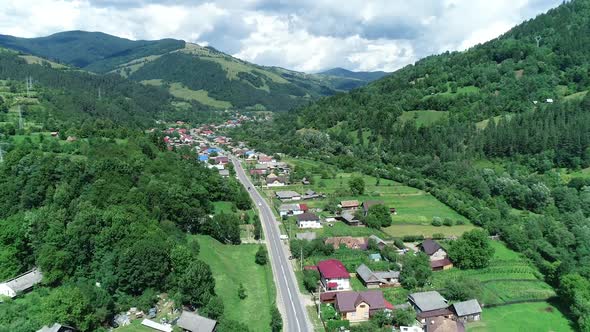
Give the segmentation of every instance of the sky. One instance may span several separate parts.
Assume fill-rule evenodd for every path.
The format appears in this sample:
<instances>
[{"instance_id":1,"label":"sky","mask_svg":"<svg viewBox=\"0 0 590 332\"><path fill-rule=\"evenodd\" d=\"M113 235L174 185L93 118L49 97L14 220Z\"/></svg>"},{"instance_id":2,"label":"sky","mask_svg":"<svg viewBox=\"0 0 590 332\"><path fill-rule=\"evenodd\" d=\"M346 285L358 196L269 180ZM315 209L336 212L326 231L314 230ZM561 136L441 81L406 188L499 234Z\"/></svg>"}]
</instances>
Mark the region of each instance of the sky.
<instances>
[{"instance_id":1,"label":"sky","mask_svg":"<svg viewBox=\"0 0 590 332\"><path fill-rule=\"evenodd\" d=\"M275 66L306 72L315 72L336 67L359 71L394 71L425 56L446 51L463 50L501 35L515 25L559 5L563 0L279 0L219 0L215 1L187 0L0 0L0 33L22 37L38 37L69 30L99 31L131 39L148 39L175 38L210 46L244 60L262 65Z\"/></svg>"}]
</instances>

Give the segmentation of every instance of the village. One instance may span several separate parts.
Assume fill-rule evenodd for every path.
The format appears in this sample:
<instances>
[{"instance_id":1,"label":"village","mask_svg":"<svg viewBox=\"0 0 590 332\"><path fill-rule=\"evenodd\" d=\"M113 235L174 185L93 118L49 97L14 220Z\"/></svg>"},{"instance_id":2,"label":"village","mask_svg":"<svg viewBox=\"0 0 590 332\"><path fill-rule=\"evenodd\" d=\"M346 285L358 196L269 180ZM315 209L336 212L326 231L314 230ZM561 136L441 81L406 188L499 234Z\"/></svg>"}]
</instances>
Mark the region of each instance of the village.
<instances>
[{"instance_id":1,"label":"village","mask_svg":"<svg viewBox=\"0 0 590 332\"><path fill-rule=\"evenodd\" d=\"M182 151L223 178L238 177L231 159L237 158L253 184L271 207L284 249L290 252L289 261L299 284L300 294L317 331L347 331L350 326L378 320L397 321L390 329L405 332L463 331L481 325L486 316L483 308L511 303L510 285L497 291L496 283L506 276L514 278L502 283L507 285L532 282L537 277L530 265L504 247L495 235L485 240L497 251L492 260L506 265L506 255L520 271L511 274L505 266L481 270L468 270L469 275L487 281L480 286L486 303L468 295L448 297L444 290L452 283L462 283L465 274L448 253L451 243L460 238L462 233L476 229L451 212L441 203L422 200L411 210L406 205L418 195L415 189L399 185L390 180L336 170L327 165L289 157L279 154L269 155L248 147L245 142L234 141L226 132L251 119L241 115L220 124L207 124L195 127L179 121L162 131L162 139L169 151ZM140 326L149 330L168 332L176 331L211 332L216 330L217 322L192 311L175 308L173 301L163 296L156 306L144 312L134 307L114 317L113 326L122 328ZM0 284L0 294L12 298L28 291L42 280L42 271L34 270ZM526 298L537 296L542 300L555 294L539 284L540 289L519 290L518 296ZM76 331L58 323L38 330L44 332ZM415 214L431 219L416 225L405 221L416 218ZM242 243L257 243L247 234ZM440 216L428 213L433 204ZM409 234L403 231L412 226Z\"/></svg>"},{"instance_id":2,"label":"village","mask_svg":"<svg viewBox=\"0 0 590 332\"><path fill-rule=\"evenodd\" d=\"M391 289L402 288L400 274L403 267L399 262L389 261L392 250L396 256L422 254L428 256L430 269L434 271L453 269L453 264L443 246L431 238L406 243L389 238L385 240L378 236L384 233L368 228L364 222L373 210L385 210L389 219L397 214L396 206L387 205L383 200L373 199L364 200L350 199L338 201L331 211L318 207L318 201L326 201L327 196L325 192L316 191L312 177L293 176L298 167L282 159L280 155L268 155L251 149L243 142L234 142L231 138L221 134L227 126L239 125L239 122L229 122L221 126L205 125L194 129L169 128L164 139L170 149L187 146L194 150L196 158L210 168L217 169L221 176L230 177L230 155L242 160L253 183L259 187L273 207L282 232L281 238L287 247L291 244L291 257L294 268L302 267L298 277L313 273L316 277L317 288L308 293L318 310L322 324L327 330L367 321L380 312L387 315L394 315L397 310L408 311L416 316L408 324L396 327L398 331L464 331L467 323L481 320L482 308L476 299L451 302L435 291L408 293L406 298L393 304L387 300L383 290L389 294ZM304 258L294 251L292 240L310 243L320 241L324 245L333 248L334 255L350 262L351 256L354 263L345 265L341 260L333 258L318 260L313 257ZM334 232L337 236L322 236L321 229L334 227L351 231ZM355 236L356 232L365 235ZM439 236L443 241L447 238ZM322 312L327 312L323 318Z\"/></svg>"}]
</instances>

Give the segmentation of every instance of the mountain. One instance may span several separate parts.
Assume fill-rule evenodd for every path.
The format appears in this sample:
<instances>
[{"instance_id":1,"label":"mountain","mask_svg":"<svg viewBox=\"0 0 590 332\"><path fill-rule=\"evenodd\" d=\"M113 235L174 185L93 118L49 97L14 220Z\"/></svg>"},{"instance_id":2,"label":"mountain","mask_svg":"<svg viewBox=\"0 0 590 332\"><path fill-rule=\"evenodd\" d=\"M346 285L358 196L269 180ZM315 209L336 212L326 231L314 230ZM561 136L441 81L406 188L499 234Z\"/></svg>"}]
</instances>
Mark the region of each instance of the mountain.
<instances>
[{"instance_id":1,"label":"mountain","mask_svg":"<svg viewBox=\"0 0 590 332\"><path fill-rule=\"evenodd\" d=\"M105 63L113 66L121 63L126 59L130 60L141 56L163 53L184 47L184 41L169 39L154 41L134 41L98 32L71 31L58 33L45 37L27 39L4 35L0 35L0 46L16 50L41 57L97 72L108 71L109 67ZM112 63L107 59L118 59L120 63Z\"/></svg>"},{"instance_id":2,"label":"mountain","mask_svg":"<svg viewBox=\"0 0 590 332\"><path fill-rule=\"evenodd\" d=\"M389 74L389 73L382 71L367 72L361 71L357 72L348 70L343 68L334 68L318 73L324 75L358 80L366 82L371 82L381 78Z\"/></svg>"},{"instance_id":3,"label":"mountain","mask_svg":"<svg viewBox=\"0 0 590 332\"><path fill-rule=\"evenodd\" d=\"M276 67L265 67L246 62L223 53L211 47L204 47L179 40L167 39L152 41L135 41L97 32L70 31L39 38L22 38L0 35L0 46L101 74L114 73L150 85L165 86L175 97L200 103L208 107L220 109L231 108L282 111L291 109L319 98L365 85L368 81L344 76L307 74Z\"/></svg>"}]
</instances>

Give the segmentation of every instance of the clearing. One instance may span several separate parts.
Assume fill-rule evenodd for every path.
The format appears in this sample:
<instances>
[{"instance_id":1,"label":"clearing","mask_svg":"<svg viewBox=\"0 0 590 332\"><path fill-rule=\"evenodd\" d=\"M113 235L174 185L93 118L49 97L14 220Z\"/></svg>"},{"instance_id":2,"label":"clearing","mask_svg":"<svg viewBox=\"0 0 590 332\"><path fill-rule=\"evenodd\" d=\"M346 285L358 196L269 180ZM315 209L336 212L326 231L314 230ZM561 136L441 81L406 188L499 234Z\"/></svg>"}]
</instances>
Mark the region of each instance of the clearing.
<instances>
[{"instance_id":1,"label":"clearing","mask_svg":"<svg viewBox=\"0 0 590 332\"><path fill-rule=\"evenodd\" d=\"M251 244L233 245L224 245L208 236L196 235L201 248L208 248L200 251L199 258L210 265L216 281L216 293L222 298L225 308L225 314L227 318L242 322L250 327L252 331L261 331L268 330L270 319L270 308L275 299L275 290L270 265L262 266L257 265L254 260L258 245ZM247 297L242 301L238 296L238 288L241 283L246 290Z\"/></svg>"}]
</instances>

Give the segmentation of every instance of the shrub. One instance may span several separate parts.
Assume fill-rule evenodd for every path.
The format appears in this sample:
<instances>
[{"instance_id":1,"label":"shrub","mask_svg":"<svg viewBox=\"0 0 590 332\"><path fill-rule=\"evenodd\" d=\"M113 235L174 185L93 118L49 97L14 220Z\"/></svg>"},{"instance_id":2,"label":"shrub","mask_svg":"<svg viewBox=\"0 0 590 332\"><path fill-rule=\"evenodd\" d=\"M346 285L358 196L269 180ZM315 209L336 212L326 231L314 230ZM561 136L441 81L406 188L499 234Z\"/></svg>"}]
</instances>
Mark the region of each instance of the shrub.
<instances>
[{"instance_id":1,"label":"shrub","mask_svg":"<svg viewBox=\"0 0 590 332\"><path fill-rule=\"evenodd\" d=\"M454 223L452 219L448 218L445 218L443 222L444 225L447 226L453 226Z\"/></svg>"},{"instance_id":2,"label":"shrub","mask_svg":"<svg viewBox=\"0 0 590 332\"><path fill-rule=\"evenodd\" d=\"M461 219L458 220L454 223L457 225L464 225L465 223L465 221Z\"/></svg>"},{"instance_id":3,"label":"shrub","mask_svg":"<svg viewBox=\"0 0 590 332\"><path fill-rule=\"evenodd\" d=\"M422 235L407 235L403 237L403 242L413 242L420 241L424 240L424 236Z\"/></svg>"},{"instance_id":4,"label":"shrub","mask_svg":"<svg viewBox=\"0 0 590 332\"><path fill-rule=\"evenodd\" d=\"M432 226L438 227L442 226L442 221L441 221L437 219L433 219L432 224L431 222Z\"/></svg>"},{"instance_id":5,"label":"shrub","mask_svg":"<svg viewBox=\"0 0 590 332\"><path fill-rule=\"evenodd\" d=\"M445 235L441 233L434 233L432 236L433 239L437 240L444 239L445 237Z\"/></svg>"},{"instance_id":6,"label":"shrub","mask_svg":"<svg viewBox=\"0 0 590 332\"><path fill-rule=\"evenodd\" d=\"M260 246L255 256L255 260L256 264L263 265L265 265L266 264L268 259L267 256L267 251L265 247L264 246Z\"/></svg>"},{"instance_id":7,"label":"shrub","mask_svg":"<svg viewBox=\"0 0 590 332\"><path fill-rule=\"evenodd\" d=\"M394 239L394 244L397 248L402 249L406 248L405 247L403 240L402 240L398 238Z\"/></svg>"}]
</instances>

